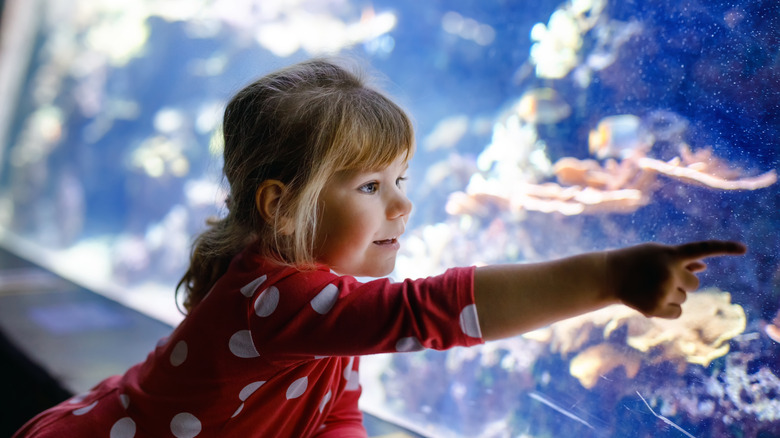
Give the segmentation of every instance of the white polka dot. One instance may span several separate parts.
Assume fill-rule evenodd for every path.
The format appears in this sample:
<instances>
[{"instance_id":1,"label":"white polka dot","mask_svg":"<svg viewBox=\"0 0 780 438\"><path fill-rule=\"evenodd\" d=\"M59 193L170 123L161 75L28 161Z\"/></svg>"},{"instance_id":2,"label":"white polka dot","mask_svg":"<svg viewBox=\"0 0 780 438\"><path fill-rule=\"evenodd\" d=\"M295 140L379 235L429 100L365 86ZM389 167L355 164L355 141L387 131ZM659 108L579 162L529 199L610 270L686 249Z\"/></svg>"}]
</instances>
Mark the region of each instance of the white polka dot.
<instances>
[{"instance_id":1,"label":"white polka dot","mask_svg":"<svg viewBox=\"0 0 780 438\"><path fill-rule=\"evenodd\" d=\"M479 324L476 305L472 304L464 307L460 314L460 326L464 334L470 337L478 338L482 338L481 330Z\"/></svg>"},{"instance_id":2,"label":"white polka dot","mask_svg":"<svg viewBox=\"0 0 780 438\"><path fill-rule=\"evenodd\" d=\"M73 397L69 400L68 401L69 404L74 404L82 402L90 393L91 392L89 392L85 393L79 394Z\"/></svg>"},{"instance_id":3,"label":"white polka dot","mask_svg":"<svg viewBox=\"0 0 780 438\"><path fill-rule=\"evenodd\" d=\"M332 396L332 392L329 390L324 396L320 403L319 408L320 413L322 413L325 407L330 400Z\"/></svg>"},{"instance_id":4,"label":"white polka dot","mask_svg":"<svg viewBox=\"0 0 780 438\"><path fill-rule=\"evenodd\" d=\"M347 382L345 386L345 391L357 391L360 387L359 376L359 372L354 370L348 370L348 375L346 377Z\"/></svg>"},{"instance_id":5,"label":"white polka dot","mask_svg":"<svg viewBox=\"0 0 780 438\"><path fill-rule=\"evenodd\" d=\"M77 409L73 411L73 414L77 416L83 415L87 413L93 409L98 403L98 401L94 401L94 402L87 406Z\"/></svg>"},{"instance_id":6,"label":"white polka dot","mask_svg":"<svg viewBox=\"0 0 780 438\"><path fill-rule=\"evenodd\" d=\"M234 413L231 417L232 418L236 417L243 409L244 407L244 403L242 403Z\"/></svg>"},{"instance_id":7,"label":"white polka dot","mask_svg":"<svg viewBox=\"0 0 780 438\"><path fill-rule=\"evenodd\" d=\"M253 296L257 289L264 283L268 276L264 275L254 280L240 289L241 293L248 298Z\"/></svg>"},{"instance_id":8,"label":"white polka dot","mask_svg":"<svg viewBox=\"0 0 780 438\"><path fill-rule=\"evenodd\" d=\"M353 369L354 357L350 357L349 361L343 372L344 379L346 380L345 391L353 391L359 389L359 373Z\"/></svg>"},{"instance_id":9,"label":"white polka dot","mask_svg":"<svg viewBox=\"0 0 780 438\"><path fill-rule=\"evenodd\" d=\"M176 367L182 364L186 360L188 352L188 346L186 342L182 340L177 343L172 350L170 357L170 362L172 366Z\"/></svg>"},{"instance_id":10,"label":"white polka dot","mask_svg":"<svg viewBox=\"0 0 780 438\"><path fill-rule=\"evenodd\" d=\"M247 385L240 391L239 396L240 401L246 401L248 397L252 395L257 389L265 383L265 381L257 381Z\"/></svg>"},{"instance_id":11,"label":"white polka dot","mask_svg":"<svg viewBox=\"0 0 780 438\"><path fill-rule=\"evenodd\" d=\"M398 340L396 344L396 350L399 352L407 352L418 351L424 349L424 348L420 341L415 337L406 337Z\"/></svg>"},{"instance_id":12,"label":"white polka dot","mask_svg":"<svg viewBox=\"0 0 780 438\"><path fill-rule=\"evenodd\" d=\"M124 417L119 420L114 424L110 430L110 438L134 438L136 431L136 424L132 419L128 417Z\"/></svg>"},{"instance_id":13,"label":"white polka dot","mask_svg":"<svg viewBox=\"0 0 780 438\"><path fill-rule=\"evenodd\" d=\"M247 385L240 391L239 396L239 400L245 401L259 388L266 382L264 381L257 381ZM244 403L242 403L233 414L231 417L232 418L236 417L244 408Z\"/></svg>"},{"instance_id":14,"label":"white polka dot","mask_svg":"<svg viewBox=\"0 0 780 438\"><path fill-rule=\"evenodd\" d=\"M293 382L288 388L286 395L287 400L293 399L299 397L304 393L307 388L308 384L308 377L302 377Z\"/></svg>"},{"instance_id":15,"label":"white polka dot","mask_svg":"<svg viewBox=\"0 0 780 438\"><path fill-rule=\"evenodd\" d=\"M324 288L312 299L311 304L312 308L318 313L324 315L330 311L338 299L339 293L337 286L333 284L329 284Z\"/></svg>"},{"instance_id":16,"label":"white polka dot","mask_svg":"<svg viewBox=\"0 0 780 438\"><path fill-rule=\"evenodd\" d=\"M256 349L252 340L251 333L249 330L241 330L232 335L229 341L229 350L236 356L242 358L250 358L259 357L259 354Z\"/></svg>"},{"instance_id":17,"label":"white polka dot","mask_svg":"<svg viewBox=\"0 0 780 438\"><path fill-rule=\"evenodd\" d=\"M202 426L200 421L196 417L191 414L186 412L182 412L173 417L170 424L171 431L176 438L192 438L196 436L201 432Z\"/></svg>"},{"instance_id":18,"label":"white polka dot","mask_svg":"<svg viewBox=\"0 0 780 438\"><path fill-rule=\"evenodd\" d=\"M272 314L278 305L279 299L279 290L274 286L272 286L262 292L254 303L255 313L260 317L266 317Z\"/></svg>"},{"instance_id":19,"label":"white polka dot","mask_svg":"<svg viewBox=\"0 0 780 438\"><path fill-rule=\"evenodd\" d=\"M127 409L129 406L130 401L128 396L125 394L120 394L120 402L125 409Z\"/></svg>"}]
</instances>

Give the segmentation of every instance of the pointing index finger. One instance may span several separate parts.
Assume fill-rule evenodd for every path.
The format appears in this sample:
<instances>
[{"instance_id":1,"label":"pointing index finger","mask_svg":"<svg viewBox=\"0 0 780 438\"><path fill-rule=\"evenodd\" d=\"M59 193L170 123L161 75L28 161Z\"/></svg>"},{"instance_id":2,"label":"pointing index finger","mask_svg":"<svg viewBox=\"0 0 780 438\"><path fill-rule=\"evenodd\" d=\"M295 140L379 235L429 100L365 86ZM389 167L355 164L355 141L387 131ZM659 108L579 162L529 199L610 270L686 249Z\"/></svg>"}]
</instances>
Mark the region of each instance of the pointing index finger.
<instances>
[{"instance_id":1,"label":"pointing index finger","mask_svg":"<svg viewBox=\"0 0 780 438\"><path fill-rule=\"evenodd\" d=\"M682 257L688 259L697 259L714 256L723 255L738 255L746 253L746 248L742 243L734 241L711 240L692 242L677 246L678 254Z\"/></svg>"}]
</instances>

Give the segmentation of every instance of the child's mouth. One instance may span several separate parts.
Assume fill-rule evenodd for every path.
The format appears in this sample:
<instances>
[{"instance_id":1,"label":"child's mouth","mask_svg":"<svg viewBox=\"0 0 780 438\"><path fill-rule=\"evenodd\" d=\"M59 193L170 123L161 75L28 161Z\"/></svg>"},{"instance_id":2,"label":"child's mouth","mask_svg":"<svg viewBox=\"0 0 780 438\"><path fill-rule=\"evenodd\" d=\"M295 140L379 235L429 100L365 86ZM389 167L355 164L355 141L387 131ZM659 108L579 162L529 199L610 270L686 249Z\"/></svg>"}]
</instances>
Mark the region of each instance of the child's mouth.
<instances>
[{"instance_id":1,"label":"child's mouth","mask_svg":"<svg viewBox=\"0 0 780 438\"><path fill-rule=\"evenodd\" d=\"M373 243L381 246L388 245L392 245L397 244L397 239L393 238L392 239L378 240L373 242Z\"/></svg>"}]
</instances>

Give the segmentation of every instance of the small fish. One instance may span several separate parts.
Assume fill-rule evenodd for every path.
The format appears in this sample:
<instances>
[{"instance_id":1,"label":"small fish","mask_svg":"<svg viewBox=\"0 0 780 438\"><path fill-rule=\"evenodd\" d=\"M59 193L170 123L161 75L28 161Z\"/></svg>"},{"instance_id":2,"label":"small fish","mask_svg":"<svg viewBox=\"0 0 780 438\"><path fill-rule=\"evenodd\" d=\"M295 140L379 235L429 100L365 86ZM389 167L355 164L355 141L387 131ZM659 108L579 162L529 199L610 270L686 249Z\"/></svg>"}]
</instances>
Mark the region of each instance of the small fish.
<instances>
[{"instance_id":1,"label":"small fish","mask_svg":"<svg viewBox=\"0 0 780 438\"><path fill-rule=\"evenodd\" d=\"M769 338L776 342L780 343L780 328L776 325L772 324L768 324L764 327L764 331Z\"/></svg>"},{"instance_id":2,"label":"small fish","mask_svg":"<svg viewBox=\"0 0 780 438\"><path fill-rule=\"evenodd\" d=\"M644 155L654 143L654 137L643 125L641 119L635 115L628 114L605 117L601 120L595 129L590 131L589 138L589 151L601 160L609 157L624 158L637 154Z\"/></svg>"},{"instance_id":3,"label":"small fish","mask_svg":"<svg viewBox=\"0 0 780 438\"><path fill-rule=\"evenodd\" d=\"M539 88L529 90L522 95L515 107L515 111L520 118L528 123L537 124L551 124L556 123L568 117L571 113L571 108L555 90L550 88Z\"/></svg>"}]
</instances>

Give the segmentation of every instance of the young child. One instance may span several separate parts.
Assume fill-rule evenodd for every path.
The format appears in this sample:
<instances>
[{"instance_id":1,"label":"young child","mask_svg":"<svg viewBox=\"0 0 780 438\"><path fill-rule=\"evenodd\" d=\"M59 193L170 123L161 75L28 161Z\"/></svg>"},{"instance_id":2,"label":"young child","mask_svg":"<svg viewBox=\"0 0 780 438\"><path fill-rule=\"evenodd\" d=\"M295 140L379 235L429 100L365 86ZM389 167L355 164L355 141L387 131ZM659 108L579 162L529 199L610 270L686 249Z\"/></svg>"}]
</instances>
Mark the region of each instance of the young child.
<instances>
[{"instance_id":1,"label":"young child","mask_svg":"<svg viewBox=\"0 0 780 438\"><path fill-rule=\"evenodd\" d=\"M190 267L179 284L188 316L145 360L122 375L108 378L87 393L68 400L35 417L14 436L23 437L366 437L359 408L358 355L476 345L488 340L512 336L569 317L618 302L631 306L649 317L679 318L686 293L699 287L695 273L705 268L701 260L708 256L744 253L744 246L735 242L709 241L673 246L646 244L623 249L589 253L546 263L454 268L438 276L395 283L383 278L361 284L353 276L382 277L393 271L399 244L412 208L403 188L408 163L414 152L413 128L406 114L385 96L365 85L359 76L327 60L310 60L268 75L241 90L229 103L224 114L224 172L230 185L229 212L195 240Z\"/></svg>"}]
</instances>

